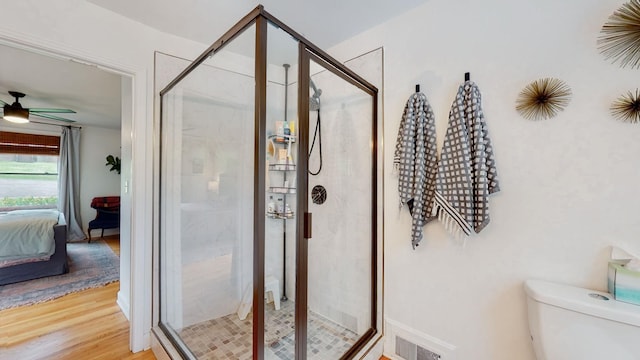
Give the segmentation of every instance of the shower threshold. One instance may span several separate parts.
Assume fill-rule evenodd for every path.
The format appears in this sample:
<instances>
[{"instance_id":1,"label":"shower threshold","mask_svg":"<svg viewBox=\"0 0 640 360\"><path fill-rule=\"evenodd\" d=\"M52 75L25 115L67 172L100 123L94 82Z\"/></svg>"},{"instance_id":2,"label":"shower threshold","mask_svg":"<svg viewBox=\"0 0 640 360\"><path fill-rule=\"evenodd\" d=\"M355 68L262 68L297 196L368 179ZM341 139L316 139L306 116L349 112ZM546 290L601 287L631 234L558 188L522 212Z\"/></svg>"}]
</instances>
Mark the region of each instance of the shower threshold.
<instances>
[{"instance_id":1,"label":"shower threshold","mask_svg":"<svg viewBox=\"0 0 640 360\"><path fill-rule=\"evenodd\" d=\"M215 360L223 359L244 360L252 359L252 314L250 313L245 320L240 320L235 313L223 317L195 324L178 331L180 337L198 359ZM308 338L307 343L308 359L319 360L334 360L340 358L359 338L358 334L312 311L309 311ZM295 320L294 316L295 308L293 300L281 303L281 310L275 310L272 304L266 304L265 323L265 360L293 360L295 352Z\"/></svg>"}]
</instances>

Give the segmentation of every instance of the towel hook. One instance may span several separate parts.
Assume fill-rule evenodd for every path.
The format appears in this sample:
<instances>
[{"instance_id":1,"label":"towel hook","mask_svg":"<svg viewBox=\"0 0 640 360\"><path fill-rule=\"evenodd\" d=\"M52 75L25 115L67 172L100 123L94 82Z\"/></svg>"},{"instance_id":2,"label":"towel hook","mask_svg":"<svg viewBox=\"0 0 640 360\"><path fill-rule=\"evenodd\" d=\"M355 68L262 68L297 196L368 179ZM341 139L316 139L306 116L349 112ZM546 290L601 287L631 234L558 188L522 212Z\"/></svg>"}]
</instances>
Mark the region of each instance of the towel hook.
<instances>
[{"instance_id":1,"label":"towel hook","mask_svg":"<svg viewBox=\"0 0 640 360\"><path fill-rule=\"evenodd\" d=\"M421 85L417 84L416 83L415 88L416 93L420 92L420 86Z\"/></svg>"},{"instance_id":2,"label":"towel hook","mask_svg":"<svg viewBox=\"0 0 640 360\"><path fill-rule=\"evenodd\" d=\"M465 72L465 81L469 81L470 79L470 74L469 72Z\"/></svg>"}]
</instances>

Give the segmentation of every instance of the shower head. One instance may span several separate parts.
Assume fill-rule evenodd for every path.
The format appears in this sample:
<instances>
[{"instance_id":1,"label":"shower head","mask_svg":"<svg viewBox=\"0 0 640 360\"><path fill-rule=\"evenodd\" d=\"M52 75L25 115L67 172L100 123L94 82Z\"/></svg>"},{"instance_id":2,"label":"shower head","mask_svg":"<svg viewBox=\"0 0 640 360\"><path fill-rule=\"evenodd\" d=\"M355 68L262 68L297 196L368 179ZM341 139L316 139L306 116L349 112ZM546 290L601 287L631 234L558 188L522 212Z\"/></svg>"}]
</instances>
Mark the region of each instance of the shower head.
<instances>
[{"instance_id":1,"label":"shower head","mask_svg":"<svg viewBox=\"0 0 640 360\"><path fill-rule=\"evenodd\" d=\"M310 97L309 102L309 110L312 111L316 111L320 109L320 97L322 93L322 90L317 88L315 84L311 78L310 81L310 85L312 88L314 92L314 94Z\"/></svg>"},{"instance_id":2,"label":"shower head","mask_svg":"<svg viewBox=\"0 0 640 360\"><path fill-rule=\"evenodd\" d=\"M309 102L309 110L312 111L316 111L320 109L320 98L314 95L310 97Z\"/></svg>"}]
</instances>

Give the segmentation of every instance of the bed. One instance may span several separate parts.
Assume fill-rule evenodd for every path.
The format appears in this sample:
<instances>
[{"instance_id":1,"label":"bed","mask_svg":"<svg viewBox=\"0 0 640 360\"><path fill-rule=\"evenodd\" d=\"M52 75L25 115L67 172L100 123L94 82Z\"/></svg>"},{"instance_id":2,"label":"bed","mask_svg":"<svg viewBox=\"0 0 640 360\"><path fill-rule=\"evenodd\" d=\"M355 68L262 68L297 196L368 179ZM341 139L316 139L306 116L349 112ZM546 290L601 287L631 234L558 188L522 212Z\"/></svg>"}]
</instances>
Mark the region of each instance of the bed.
<instances>
[{"instance_id":1,"label":"bed","mask_svg":"<svg viewBox=\"0 0 640 360\"><path fill-rule=\"evenodd\" d=\"M63 214L53 210L19 210L0 214L0 286L8 284L44 277L68 273L68 267L66 246L67 232L67 225Z\"/></svg>"}]
</instances>

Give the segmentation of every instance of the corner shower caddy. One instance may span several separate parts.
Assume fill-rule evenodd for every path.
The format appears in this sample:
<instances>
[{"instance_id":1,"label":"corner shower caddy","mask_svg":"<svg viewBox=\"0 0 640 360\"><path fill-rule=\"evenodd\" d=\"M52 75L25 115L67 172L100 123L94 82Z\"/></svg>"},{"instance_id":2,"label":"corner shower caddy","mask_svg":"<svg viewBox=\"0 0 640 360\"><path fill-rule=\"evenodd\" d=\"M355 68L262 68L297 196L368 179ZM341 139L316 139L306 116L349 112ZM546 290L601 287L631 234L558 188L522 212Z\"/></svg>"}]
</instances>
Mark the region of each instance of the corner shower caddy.
<instances>
[{"instance_id":1,"label":"corner shower caddy","mask_svg":"<svg viewBox=\"0 0 640 360\"><path fill-rule=\"evenodd\" d=\"M272 219L282 219L282 282L281 301L288 301L286 293L287 289L287 272L286 267L287 255L287 220L294 219L294 212L291 210L287 201L287 194L295 194L296 190L295 186L289 186L289 181L287 178L288 172L292 172L296 170L296 166L291 157L287 156L284 163L269 164L268 172L281 172L283 177L282 186L270 186L267 193L282 195L282 200L278 198L273 212L267 211L266 216ZM289 155L293 151L292 147L296 142L296 136L295 131L288 134L279 134L268 136L274 147L274 158L276 158L277 146L283 146ZM289 79L288 77L290 64L282 64L285 72L284 93L284 124L288 124L288 114L287 110Z\"/></svg>"},{"instance_id":2,"label":"corner shower caddy","mask_svg":"<svg viewBox=\"0 0 640 360\"><path fill-rule=\"evenodd\" d=\"M242 323L250 328L236 333L244 336L239 342L248 343L251 359L265 360L265 352L290 345L295 346L287 355L299 360L314 359L318 356L351 360L371 345L382 324L379 307L378 237L381 232L378 198L382 192L378 184L378 89L270 14L260 5L238 22L161 91L159 209L159 280L158 329L166 339L156 336L165 348L171 348L185 358L192 359L202 356L185 340L190 326L199 326L201 318L185 316L191 303L212 313L206 322L237 317L233 307L240 292L251 302L252 314ZM326 235L312 239L312 221L309 180L310 114L310 76L334 80L331 96L342 99L359 112L353 120L364 140L357 142L351 134L345 146L352 146L358 153L348 152L350 157L358 156L363 168L354 176L346 170L331 180L339 186L356 177L360 202L354 205L345 185L343 201L356 211L335 221L326 215L327 203L318 212L315 231L339 230L341 237ZM278 270L267 270L267 257L279 251L277 242L267 244L266 229L268 223L276 237L280 220L283 228L283 263L287 261L287 247L295 249L289 266L283 265L283 283L292 264L289 284L294 286L287 321L290 333L274 342L267 333L273 314L265 302L266 279L272 277ZM296 133L276 134L282 141L273 138L275 148L287 149L295 160L267 165L268 120L281 109L281 68L286 61L278 61L278 55L286 55L297 75L292 82L297 88L292 108L296 111ZM327 314L343 316L354 336L336 356L324 354L316 347L315 316ZM190 294L184 289L209 273L200 270L191 279L188 266L210 260L215 261L220 277L208 283L228 290L203 299L194 297L209 290L198 286ZM190 219L182 214L183 209L211 214L196 225L207 240L194 244ZM330 297L330 308L312 308L315 299L307 293L320 288L338 297L347 307ZM327 284L328 278L343 277L336 264L353 270L348 288L337 287L338 280ZM336 240L340 243L326 247L333 251L333 257L311 254L310 250L323 246L321 240ZM282 197L285 211L268 212L267 202L270 195ZM205 142L186 145L181 142L189 131L201 131ZM357 235L359 243L350 254L367 254L356 261L340 252L343 246L354 246ZM288 69L285 65L285 122L287 118ZM286 212L287 198L294 199L292 212ZM345 301L355 292L363 302ZM267 178L271 172L278 181L268 185ZM227 71L223 81L217 78L219 71ZM281 54L283 41L291 52ZM327 114L336 108L327 100ZM221 244L213 250L206 247L217 241ZM226 138L222 127L233 129ZM221 334L209 331L210 337L219 338ZM228 114L238 117L230 125ZM295 237L287 239L287 229L291 230ZM237 144L237 148L230 150L229 144Z\"/></svg>"},{"instance_id":3,"label":"corner shower caddy","mask_svg":"<svg viewBox=\"0 0 640 360\"><path fill-rule=\"evenodd\" d=\"M287 173L290 172L296 171L296 165L292 163L288 160L284 163L269 164L268 170L271 172L282 173L282 186L269 186L267 193L275 195L281 195L283 199L277 199L276 205L272 210L267 210L266 215L268 218L275 219L294 219L294 212L289 210L289 206L287 200L287 194L296 194L296 190L295 186L290 186L287 177ZM291 148L294 142L295 136L284 135L285 139L289 139L289 141L284 141L284 147ZM281 209L280 206L280 200L281 202ZM286 233L282 235L285 236Z\"/></svg>"}]
</instances>

